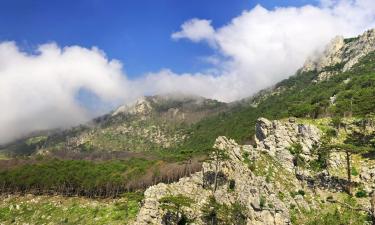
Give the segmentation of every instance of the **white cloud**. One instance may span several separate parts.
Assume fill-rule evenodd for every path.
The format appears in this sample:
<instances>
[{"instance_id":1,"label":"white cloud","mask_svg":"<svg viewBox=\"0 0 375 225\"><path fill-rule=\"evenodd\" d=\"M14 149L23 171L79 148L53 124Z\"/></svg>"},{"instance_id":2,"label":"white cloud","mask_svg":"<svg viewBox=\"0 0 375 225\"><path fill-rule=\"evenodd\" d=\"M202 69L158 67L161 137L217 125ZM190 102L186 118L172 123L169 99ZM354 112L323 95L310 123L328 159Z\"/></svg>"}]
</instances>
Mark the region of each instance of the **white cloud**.
<instances>
[{"instance_id":1,"label":"white cloud","mask_svg":"<svg viewBox=\"0 0 375 225\"><path fill-rule=\"evenodd\" d=\"M195 18L188 21L187 21L181 25L181 31L173 33L172 38L176 40L183 38L188 38L193 41L196 42L203 41L201 40L206 40L210 41L213 36L215 31L211 25L211 21L210 20L198 19Z\"/></svg>"},{"instance_id":2,"label":"white cloud","mask_svg":"<svg viewBox=\"0 0 375 225\"><path fill-rule=\"evenodd\" d=\"M215 55L221 55L224 60L214 62L219 72L207 80L207 75L192 74L190 79L207 83L205 89L196 93L206 94L206 97L214 97L224 101L231 101L246 97L291 75L302 66L307 57L314 53L322 51L327 43L338 34L348 37L357 35L375 26L375 1L371 0L322 0L320 6L307 5L302 7L281 7L269 10L259 5L250 10L243 11L240 15L224 26L214 29L207 20L192 19L181 26L182 30L171 35L175 40L178 33L178 39L183 38L196 42L207 42L213 48L215 59L221 59ZM201 24L205 24L203 30ZM204 30L211 32L202 32Z\"/></svg>"},{"instance_id":3,"label":"white cloud","mask_svg":"<svg viewBox=\"0 0 375 225\"><path fill-rule=\"evenodd\" d=\"M195 94L224 101L231 101L246 97L291 75L303 64L306 58L316 51L321 51L328 42L336 35L355 36L367 29L375 26L375 2L371 0L322 0L320 6L282 7L269 10L260 6L247 10L224 26L216 28L212 27L210 20L193 19L182 24L181 30L172 34L172 39L177 40L185 38L195 43L200 42L207 43L213 50L212 56L199 56L211 64L211 68L195 74L177 74L167 69L132 80L127 79L120 62L107 59L104 53L96 48L89 49L77 46L61 48L54 44L41 45L35 55L20 51L13 42L0 42L0 104L2 108L0 115L0 144L36 130L71 126L85 121L103 111L89 111L77 97L82 90L92 93L98 100L97 104L110 107L121 102L128 102L141 95L179 92Z\"/></svg>"},{"instance_id":4,"label":"white cloud","mask_svg":"<svg viewBox=\"0 0 375 225\"><path fill-rule=\"evenodd\" d=\"M101 101L96 104L115 104L123 100L125 96L130 96L126 90L127 82L122 73L121 65L117 60L108 61L103 53L96 48L88 49L76 46L68 47L62 49L54 44L48 44L40 46L36 54L21 52L13 42L2 42L0 46L0 104L2 108L0 115L0 144L19 137L32 131L61 127L66 127L83 122L100 112L88 112L77 99L79 91L86 90L98 97Z\"/></svg>"}]
</instances>

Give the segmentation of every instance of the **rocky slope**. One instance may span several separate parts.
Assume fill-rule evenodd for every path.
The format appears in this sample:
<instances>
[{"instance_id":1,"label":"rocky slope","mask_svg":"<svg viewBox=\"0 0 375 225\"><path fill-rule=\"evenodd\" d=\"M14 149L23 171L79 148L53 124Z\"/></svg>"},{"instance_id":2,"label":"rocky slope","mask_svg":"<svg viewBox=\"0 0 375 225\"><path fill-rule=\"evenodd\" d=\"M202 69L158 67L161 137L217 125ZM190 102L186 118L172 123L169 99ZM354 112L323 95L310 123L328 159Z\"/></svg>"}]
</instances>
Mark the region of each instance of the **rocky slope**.
<instances>
[{"instance_id":1,"label":"rocky slope","mask_svg":"<svg viewBox=\"0 0 375 225\"><path fill-rule=\"evenodd\" d=\"M239 145L233 140L223 137L218 137L213 148L223 152L227 157L217 161L208 161L203 164L203 170L172 184L159 184L148 188L145 192L145 199L135 224L177 224L183 220L189 221L189 224L209 224L213 221L217 224L261 224L265 225L298 224L298 220L302 221L307 218L308 212L324 210L334 204L325 201L326 196L342 199L344 184L340 180L340 174L327 174L326 170L316 172L310 166L317 157L315 150L320 143L324 132L315 125L299 123L296 119L270 121L264 118L259 118L256 125L256 146L246 145ZM357 183L363 185L368 193L374 191L374 162L362 159L358 159L361 163L356 165L360 173L355 179ZM330 170L345 171L345 158L336 153L331 159ZM164 203L177 204L176 201L164 201L171 198L171 196L190 199L190 203L182 206L178 210L165 207ZM295 156L291 150L296 143L300 144L302 148L301 156L306 166L297 166L295 162ZM218 187L214 191L214 172L218 171ZM348 121L348 128L352 127L352 132L359 127ZM369 202L362 199L363 206L369 208ZM324 120L319 126L328 125ZM207 207L213 211L207 213ZM240 205L240 210L233 210ZM224 206L224 212L219 209ZM370 130L374 126L367 126Z\"/></svg>"}]
</instances>

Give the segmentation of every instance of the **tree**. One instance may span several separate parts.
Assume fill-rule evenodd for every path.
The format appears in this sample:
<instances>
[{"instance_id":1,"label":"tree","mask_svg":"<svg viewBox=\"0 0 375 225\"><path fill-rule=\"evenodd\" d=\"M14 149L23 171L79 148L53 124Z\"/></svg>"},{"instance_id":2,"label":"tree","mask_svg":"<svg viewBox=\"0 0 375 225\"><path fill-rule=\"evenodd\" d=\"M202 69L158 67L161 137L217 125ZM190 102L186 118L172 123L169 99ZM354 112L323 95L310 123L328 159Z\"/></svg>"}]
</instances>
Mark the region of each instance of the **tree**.
<instances>
[{"instance_id":1,"label":"tree","mask_svg":"<svg viewBox=\"0 0 375 225\"><path fill-rule=\"evenodd\" d=\"M214 185L213 192L216 192L218 181L218 175L220 171L220 166L221 162L229 158L229 157L225 151L225 150L217 148L214 148L210 156L209 161L213 162L215 169L214 174L215 172L214 179Z\"/></svg>"},{"instance_id":2,"label":"tree","mask_svg":"<svg viewBox=\"0 0 375 225\"><path fill-rule=\"evenodd\" d=\"M341 127L342 121L342 117L336 116L337 117L333 117L331 120L332 125L333 125L338 132L339 132Z\"/></svg>"},{"instance_id":3,"label":"tree","mask_svg":"<svg viewBox=\"0 0 375 225\"><path fill-rule=\"evenodd\" d=\"M322 137L319 145L317 146L315 146L315 151L318 156L317 160L315 165L320 169L326 169L329 175L329 162L331 154L331 147L330 147L332 140L332 138L336 136L337 134L336 130L332 129L328 129Z\"/></svg>"},{"instance_id":4,"label":"tree","mask_svg":"<svg viewBox=\"0 0 375 225\"><path fill-rule=\"evenodd\" d=\"M354 143L350 136L343 142L345 143L341 144L333 145L330 147L338 151L343 151L345 154L346 161L347 179L348 182L347 187L347 191L349 195L352 195L352 181L351 177L352 173L351 158L353 154L357 154L364 153L368 152L370 150L368 147L360 146L355 145L355 141Z\"/></svg>"},{"instance_id":5,"label":"tree","mask_svg":"<svg viewBox=\"0 0 375 225\"><path fill-rule=\"evenodd\" d=\"M290 152L293 156L293 162L295 170L295 174L297 177L298 173L298 168L304 164L304 158L302 157L303 149L302 145L299 143L294 143L290 146L289 150Z\"/></svg>"},{"instance_id":6,"label":"tree","mask_svg":"<svg viewBox=\"0 0 375 225\"><path fill-rule=\"evenodd\" d=\"M159 200L159 204L160 202L162 210L167 210L167 212L163 217L163 223L167 225L172 224L186 224L188 220L188 219L182 210L182 207L190 207L191 205L194 201L190 198L180 194L176 196L171 195L163 197Z\"/></svg>"}]
</instances>

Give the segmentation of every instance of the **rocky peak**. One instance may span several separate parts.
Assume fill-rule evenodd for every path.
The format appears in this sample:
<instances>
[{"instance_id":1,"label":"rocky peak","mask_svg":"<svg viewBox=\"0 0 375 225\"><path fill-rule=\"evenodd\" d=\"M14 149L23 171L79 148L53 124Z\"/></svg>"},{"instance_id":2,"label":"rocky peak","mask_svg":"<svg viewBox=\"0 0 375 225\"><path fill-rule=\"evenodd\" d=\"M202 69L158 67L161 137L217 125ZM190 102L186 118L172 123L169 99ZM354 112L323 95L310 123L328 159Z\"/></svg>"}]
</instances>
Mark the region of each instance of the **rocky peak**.
<instances>
[{"instance_id":1,"label":"rocky peak","mask_svg":"<svg viewBox=\"0 0 375 225\"><path fill-rule=\"evenodd\" d=\"M363 34L357 37L345 39L341 36L334 38L327 46L324 52L316 57L312 57L307 60L302 69L302 72L314 71L318 71L318 80L323 80L328 78L334 75L338 72L337 70L344 72L349 70L363 57L375 50L375 28L367 31Z\"/></svg>"},{"instance_id":2,"label":"rocky peak","mask_svg":"<svg viewBox=\"0 0 375 225\"><path fill-rule=\"evenodd\" d=\"M340 50L344 47L345 43L344 38L341 36L336 36L326 47L326 48L322 54L316 58L309 58L306 62L302 70L303 71L305 72L314 70L321 71L325 68L336 64L341 63L342 59Z\"/></svg>"},{"instance_id":3,"label":"rocky peak","mask_svg":"<svg viewBox=\"0 0 375 225\"><path fill-rule=\"evenodd\" d=\"M145 115L149 114L152 110L152 107L150 103L147 98L143 96L142 98L137 99L135 103L131 104L124 105L119 107L112 115L113 116L115 116L121 113L136 114L141 115Z\"/></svg>"}]
</instances>

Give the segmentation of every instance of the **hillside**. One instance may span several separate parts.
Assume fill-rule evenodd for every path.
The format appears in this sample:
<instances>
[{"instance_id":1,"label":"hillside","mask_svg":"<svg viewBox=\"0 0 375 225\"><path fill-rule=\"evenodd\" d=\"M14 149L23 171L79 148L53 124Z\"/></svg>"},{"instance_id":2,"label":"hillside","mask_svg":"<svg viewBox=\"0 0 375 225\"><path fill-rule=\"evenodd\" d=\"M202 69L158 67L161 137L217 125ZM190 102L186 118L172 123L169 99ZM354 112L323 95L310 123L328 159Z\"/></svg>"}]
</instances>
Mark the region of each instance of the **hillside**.
<instances>
[{"instance_id":1,"label":"hillside","mask_svg":"<svg viewBox=\"0 0 375 225\"><path fill-rule=\"evenodd\" d=\"M255 132L256 146L248 145L239 145L233 140L222 136L217 138L213 147L217 149L210 155L212 160L204 163L203 170L172 184L159 184L146 189L144 204L141 208L135 224L257 224L267 225L298 224L370 224L375 218L374 198L369 197L374 189L374 158L364 154L355 154L351 158L352 165L351 169L350 194L348 190L349 183L346 173L346 161L345 152L332 150L325 159L328 164L322 164L322 149L328 146L323 144L332 127L328 119L310 120L295 119L270 121L261 117L257 122ZM342 136L362 129L354 124L352 120L347 120L347 132L342 128L338 130L339 134L331 139L331 143L341 143ZM366 124L365 130L373 134L375 126Z\"/></svg>"},{"instance_id":2,"label":"hillside","mask_svg":"<svg viewBox=\"0 0 375 225\"><path fill-rule=\"evenodd\" d=\"M0 207L0 222L22 224L30 218L30 213L27 209L41 207L34 212L41 216L51 211L58 217L40 220L33 217L32 223L42 222L56 224L66 220L89 224L98 216L99 224L117 224L119 218L130 224L234 224L296 224L372 224L375 219L375 203L371 197L374 192L375 94L375 30L371 30L358 37L346 39L337 36L322 54L308 59L305 64L296 74L253 96L234 103L224 103L195 96L173 95L143 97L133 104L121 106L112 112L83 125L67 130L41 133L2 147L6 159L0 160L0 184L1 192L9 195ZM104 219L87 200L70 198L77 196L96 199L95 203L116 216L121 209L127 215ZM57 195L62 199L52 207L46 203L49 195ZM88 215L91 221L77 218L76 210L81 210L83 215ZM88 205L85 210L76 208L76 200ZM60 209L65 207L72 208L64 219ZM116 198L113 202L102 202L97 198Z\"/></svg>"},{"instance_id":3,"label":"hillside","mask_svg":"<svg viewBox=\"0 0 375 225\"><path fill-rule=\"evenodd\" d=\"M333 117L356 116L362 118L372 115L375 111L375 53L373 52L375 44L375 30L371 30L361 36L351 39L340 38L342 45L333 49L330 44L322 57L315 60L323 60L325 67L311 67L312 62L308 60L305 66L293 76L278 83L272 88L262 91L253 97L240 101L241 105L227 112L222 113L217 116L210 117L194 125L191 138L185 144L184 149L192 149L197 145L199 150L209 150L217 136L227 136L241 143L251 142L254 132L253 128L258 117L264 117L275 119L290 117L312 118ZM330 57L335 54L335 59L326 63L325 59ZM330 74L322 80L322 74Z\"/></svg>"},{"instance_id":4,"label":"hillside","mask_svg":"<svg viewBox=\"0 0 375 225\"><path fill-rule=\"evenodd\" d=\"M42 135L38 134L26 139L17 141L1 148L4 153L27 154L33 153L46 155L51 154L58 154L62 152L74 152L78 153L97 152L115 152L119 151L136 152L144 152L171 148L175 148L188 139L189 134L188 130L192 124L196 123L202 119L219 113L228 109L228 106L224 103L195 96L179 95L165 95L161 96L151 96L140 98L134 103L122 106L110 113L97 118L90 122L67 130L44 132L48 134Z\"/></svg>"}]
</instances>

